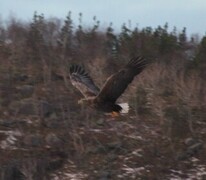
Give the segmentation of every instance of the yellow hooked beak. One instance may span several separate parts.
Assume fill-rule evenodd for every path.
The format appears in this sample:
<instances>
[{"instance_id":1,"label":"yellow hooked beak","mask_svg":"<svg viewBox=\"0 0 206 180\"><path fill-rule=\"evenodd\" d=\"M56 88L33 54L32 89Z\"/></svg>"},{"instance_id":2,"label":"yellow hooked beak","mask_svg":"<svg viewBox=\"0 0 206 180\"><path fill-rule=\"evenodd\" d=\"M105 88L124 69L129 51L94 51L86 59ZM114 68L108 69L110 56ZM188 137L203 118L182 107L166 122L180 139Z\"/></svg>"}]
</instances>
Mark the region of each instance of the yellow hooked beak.
<instances>
[{"instance_id":1,"label":"yellow hooked beak","mask_svg":"<svg viewBox=\"0 0 206 180\"><path fill-rule=\"evenodd\" d=\"M83 99L79 99L81 100L78 100L78 104L81 105L83 104Z\"/></svg>"}]
</instances>

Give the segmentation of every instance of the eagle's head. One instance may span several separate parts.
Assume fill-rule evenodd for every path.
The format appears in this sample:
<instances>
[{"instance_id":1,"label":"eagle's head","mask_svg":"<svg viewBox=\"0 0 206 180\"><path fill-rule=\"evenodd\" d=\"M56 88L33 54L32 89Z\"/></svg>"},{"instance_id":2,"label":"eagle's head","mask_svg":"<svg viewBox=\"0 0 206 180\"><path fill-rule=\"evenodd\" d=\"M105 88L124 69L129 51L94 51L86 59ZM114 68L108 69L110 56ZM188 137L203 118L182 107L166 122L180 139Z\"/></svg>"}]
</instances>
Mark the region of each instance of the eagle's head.
<instances>
[{"instance_id":1,"label":"eagle's head","mask_svg":"<svg viewBox=\"0 0 206 180\"><path fill-rule=\"evenodd\" d=\"M85 98L78 100L78 104L82 105L86 105L91 106L93 103L94 97L90 97L92 98Z\"/></svg>"}]
</instances>

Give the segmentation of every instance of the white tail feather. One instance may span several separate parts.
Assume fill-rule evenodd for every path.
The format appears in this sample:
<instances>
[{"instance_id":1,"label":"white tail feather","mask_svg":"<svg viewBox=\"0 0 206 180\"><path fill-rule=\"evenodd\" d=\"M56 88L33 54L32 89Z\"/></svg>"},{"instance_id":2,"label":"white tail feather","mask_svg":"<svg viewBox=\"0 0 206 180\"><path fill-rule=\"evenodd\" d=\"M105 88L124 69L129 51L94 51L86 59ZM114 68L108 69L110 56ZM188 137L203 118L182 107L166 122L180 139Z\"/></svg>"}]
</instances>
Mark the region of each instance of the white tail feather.
<instances>
[{"instance_id":1,"label":"white tail feather","mask_svg":"<svg viewBox=\"0 0 206 180\"><path fill-rule=\"evenodd\" d=\"M121 103L117 105L121 106L122 110L121 109L120 113L125 114L129 112L129 107L128 103Z\"/></svg>"}]
</instances>

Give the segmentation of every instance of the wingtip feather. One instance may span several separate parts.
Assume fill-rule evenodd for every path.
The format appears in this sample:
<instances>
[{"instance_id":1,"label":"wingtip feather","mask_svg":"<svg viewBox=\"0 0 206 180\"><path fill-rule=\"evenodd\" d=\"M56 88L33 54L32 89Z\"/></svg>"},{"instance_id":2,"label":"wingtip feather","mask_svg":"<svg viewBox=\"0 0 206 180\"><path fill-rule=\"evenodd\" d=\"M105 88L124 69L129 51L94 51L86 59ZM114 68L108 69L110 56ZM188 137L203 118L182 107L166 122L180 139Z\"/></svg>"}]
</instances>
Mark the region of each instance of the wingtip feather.
<instances>
[{"instance_id":1,"label":"wingtip feather","mask_svg":"<svg viewBox=\"0 0 206 180\"><path fill-rule=\"evenodd\" d=\"M70 74L77 73L83 75L87 75L88 74L84 69L83 67L79 65L74 64L72 65L71 65L69 70Z\"/></svg>"},{"instance_id":2,"label":"wingtip feather","mask_svg":"<svg viewBox=\"0 0 206 180\"><path fill-rule=\"evenodd\" d=\"M136 69L136 67L140 68L144 68L145 66L149 64L148 60L145 58L141 56L136 56L138 57L133 58L128 62L127 67L135 67Z\"/></svg>"}]
</instances>

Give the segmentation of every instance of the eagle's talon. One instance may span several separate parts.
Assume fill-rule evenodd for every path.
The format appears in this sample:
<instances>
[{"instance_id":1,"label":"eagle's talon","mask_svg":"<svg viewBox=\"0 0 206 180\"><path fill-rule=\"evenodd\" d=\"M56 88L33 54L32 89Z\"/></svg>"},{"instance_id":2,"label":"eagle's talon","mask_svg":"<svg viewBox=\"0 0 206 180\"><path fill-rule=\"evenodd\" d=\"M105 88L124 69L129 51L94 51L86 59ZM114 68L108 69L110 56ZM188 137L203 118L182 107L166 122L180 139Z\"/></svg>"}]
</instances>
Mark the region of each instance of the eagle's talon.
<instances>
[{"instance_id":1,"label":"eagle's talon","mask_svg":"<svg viewBox=\"0 0 206 180\"><path fill-rule=\"evenodd\" d=\"M112 110L111 115L112 118L119 117L119 113L115 111L113 111Z\"/></svg>"}]
</instances>

